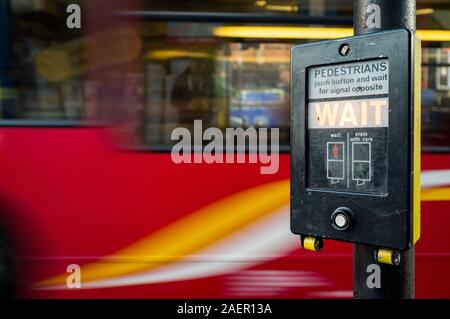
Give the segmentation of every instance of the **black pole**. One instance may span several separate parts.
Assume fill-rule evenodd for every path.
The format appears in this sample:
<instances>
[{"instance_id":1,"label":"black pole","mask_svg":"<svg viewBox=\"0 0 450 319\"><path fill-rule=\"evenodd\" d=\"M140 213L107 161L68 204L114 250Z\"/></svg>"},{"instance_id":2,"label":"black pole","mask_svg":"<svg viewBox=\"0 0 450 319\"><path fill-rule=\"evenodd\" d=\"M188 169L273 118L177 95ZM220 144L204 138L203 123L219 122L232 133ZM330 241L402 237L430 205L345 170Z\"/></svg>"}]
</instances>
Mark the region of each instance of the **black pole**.
<instances>
[{"instance_id":1,"label":"black pole","mask_svg":"<svg viewBox=\"0 0 450 319\"><path fill-rule=\"evenodd\" d=\"M407 299L414 298L414 248L401 253L401 260L399 266L379 264L380 274L380 289L367 283L374 277L368 278L375 272L369 265L377 264L375 260L375 253L376 247L366 245L354 244L354 298L361 299L377 299L381 298L392 299ZM416 27L416 0L354 0L354 27L355 35L359 35L386 30L402 28L406 28L415 31Z\"/></svg>"},{"instance_id":2,"label":"black pole","mask_svg":"<svg viewBox=\"0 0 450 319\"><path fill-rule=\"evenodd\" d=\"M414 31L416 30L416 0L354 0L354 29L356 35L371 33L385 30L389 30L401 28L405 28ZM379 26L375 26L377 21L374 20L376 12L372 11L375 9L372 5L378 6L380 15Z\"/></svg>"}]
</instances>

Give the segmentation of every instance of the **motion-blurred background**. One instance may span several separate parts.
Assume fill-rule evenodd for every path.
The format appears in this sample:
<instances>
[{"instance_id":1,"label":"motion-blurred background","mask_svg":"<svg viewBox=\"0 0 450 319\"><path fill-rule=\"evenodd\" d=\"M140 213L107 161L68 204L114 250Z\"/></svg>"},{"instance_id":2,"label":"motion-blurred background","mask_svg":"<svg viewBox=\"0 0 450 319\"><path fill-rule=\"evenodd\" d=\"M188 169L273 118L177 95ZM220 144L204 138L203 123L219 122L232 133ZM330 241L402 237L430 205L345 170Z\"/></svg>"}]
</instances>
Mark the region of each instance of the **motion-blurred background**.
<instances>
[{"instance_id":1,"label":"motion-blurred background","mask_svg":"<svg viewBox=\"0 0 450 319\"><path fill-rule=\"evenodd\" d=\"M289 230L289 152L290 48L295 44L352 35L352 0L195 0L189 1L129 0L0 0L0 287L21 297L177 297L181 298L222 297L352 297L352 247L348 244L330 242L319 256L300 250L299 241ZM417 247L417 297L450 297L450 239L447 230L450 225L450 5L447 0L417 0L417 29L422 41L422 238ZM204 127L280 127L280 171L274 175L260 175L258 164L175 165L170 159L171 131L177 127L193 128L194 120L202 120ZM68 4L81 5L81 29L69 29L66 24ZM66 287L67 267L74 264L81 266L81 289Z\"/></svg>"}]
</instances>

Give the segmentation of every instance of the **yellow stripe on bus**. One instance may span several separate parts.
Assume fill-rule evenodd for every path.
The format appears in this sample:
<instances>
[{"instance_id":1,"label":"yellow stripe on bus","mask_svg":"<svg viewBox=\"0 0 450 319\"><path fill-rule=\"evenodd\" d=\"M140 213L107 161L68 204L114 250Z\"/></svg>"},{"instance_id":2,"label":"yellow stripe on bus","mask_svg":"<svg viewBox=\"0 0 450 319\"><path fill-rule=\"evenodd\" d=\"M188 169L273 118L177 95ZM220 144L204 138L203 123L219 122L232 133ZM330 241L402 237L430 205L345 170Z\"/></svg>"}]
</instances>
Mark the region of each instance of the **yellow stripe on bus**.
<instances>
[{"instance_id":1,"label":"yellow stripe on bus","mask_svg":"<svg viewBox=\"0 0 450 319\"><path fill-rule=\"evenodd\" d=\"M117 277L155 268L177 261L198 251L214 243L263 217L288 204L290 199L289 180L283 180L250 189L223 199L199 210L119 251L96 262L83 266L81 272L82 282L89 282ZM421 201L450 201L450 187L426 189L421 191ZM64 273L35 284L39 288L64 286L68 275Z\"/></svg>"},{"instance_id":2,"label":"yellow stripe on bus","mask_svg":"<svg viewBox=\"0 0 450 319\"><path fill-rule=\"evenodd\" d=\"M425 189L421 191L421 200L424 201L450 201L450 187L442 187L438 188L435 188Z\"/></svg>"},{"instance_id":3,"label":"yellow stripe on bus","mask_svg":"<svg viewBox=\"0 0 450 319\"><path fill-rule=\"evenodd\" d=\"M290 198L289 185L289 179L260 186L239 193L218 201L195 212L119 251L96 262L83 266L81 272L82 282L87 282L116 277L154 268L178 260L214 243L280 208L288 203ZM38 287L66 285L67 274L63 274L37 283Z\"/></svg>"}]
</instances>

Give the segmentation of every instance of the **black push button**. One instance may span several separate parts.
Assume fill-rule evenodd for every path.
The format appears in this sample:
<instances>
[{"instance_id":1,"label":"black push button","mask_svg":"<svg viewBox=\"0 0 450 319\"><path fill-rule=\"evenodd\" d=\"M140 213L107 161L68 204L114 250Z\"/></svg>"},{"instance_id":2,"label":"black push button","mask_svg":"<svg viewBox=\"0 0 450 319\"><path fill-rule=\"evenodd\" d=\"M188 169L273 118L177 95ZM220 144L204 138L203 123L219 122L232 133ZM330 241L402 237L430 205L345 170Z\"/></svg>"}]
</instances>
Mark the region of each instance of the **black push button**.
<instances>
[{"instance_id":1,"label":"black push button","mask_svg":"<svg viewBox=\"0 0 450 319\"><path fill-rule=\"evenodd\" d=\"M354 221L353 213L350 209L343 207L342 207L335 210L331 217L333 227L338 230L343 231L350 229Z\"/></svg>"}]
</instances>

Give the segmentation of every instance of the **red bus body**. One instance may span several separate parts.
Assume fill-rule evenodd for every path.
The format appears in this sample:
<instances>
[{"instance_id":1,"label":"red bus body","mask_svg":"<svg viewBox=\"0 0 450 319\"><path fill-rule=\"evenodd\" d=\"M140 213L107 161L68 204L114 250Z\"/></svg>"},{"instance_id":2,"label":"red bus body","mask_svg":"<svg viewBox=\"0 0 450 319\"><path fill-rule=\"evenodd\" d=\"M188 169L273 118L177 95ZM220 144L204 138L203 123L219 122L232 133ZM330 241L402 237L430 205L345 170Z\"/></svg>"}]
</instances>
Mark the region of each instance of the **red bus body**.
<instances>
[{"instance_id":1,"label":"red bus body","mask_svg":"<svg viewBox=\"0 0 450 319\"><path fill-rule=\"evenodd\" d=\"M137 152L118 149L107 129L92 127L59 128L1 127L0 132L0 219L12 241L18 267L17 275L20 297L43 298L233 298L250 297L273 298L352 298L352 244L325 241L323 253L312 253L300 249L299 240L289 229L289 154L280 154L280 171L273 175L260 175L258 164L174 164L169 153ZM438 187L422 189L422 236L416 247L416 297L421 298L450 298L450 237L446 234L450 219L450 190L442 180ZM450 155L424 153L422 157L422 175L438 170L450 170ZM72 264L81 265L81 289L66 287L67 267Z\"/></svg>"}]
</instances>

